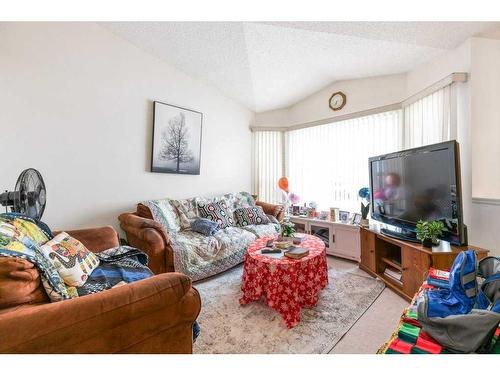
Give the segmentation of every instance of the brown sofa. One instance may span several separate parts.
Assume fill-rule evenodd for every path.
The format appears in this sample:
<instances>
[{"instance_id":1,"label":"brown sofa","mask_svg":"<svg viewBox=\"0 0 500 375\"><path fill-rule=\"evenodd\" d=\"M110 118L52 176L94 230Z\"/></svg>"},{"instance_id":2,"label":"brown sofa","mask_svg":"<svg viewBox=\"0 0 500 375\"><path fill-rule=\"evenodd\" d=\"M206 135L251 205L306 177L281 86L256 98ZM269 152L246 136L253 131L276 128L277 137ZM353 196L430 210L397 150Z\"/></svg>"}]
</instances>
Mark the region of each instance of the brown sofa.
<instances>
[{"instance_id":1,"label":"brown sofa","mask_svg":"<svg viewBox=\"0 0 500 375\"><path fill-rule=\"evenodd\" d=\"M109 290L60 302L49 303L41 285L38 270L28 267L21 272L10 272L12 276L9 282L5 273L0 266L0 283L15 288L16 281L29 296L16 305L9 301L9 307L0 308L0 353L192 353L192 326L200 311L201 303L199 294L191 285L191 281L187 276L176 273L163 274ZM119 245L117 233L112 227L67 231L72 236L78 239L90 250L97 252ZM23 273L26 279L21 281Z\"/></svg>"},{"instance_id":2,"label":"brown sofa","mask_svg":"<svg viewBox=\"0 0 500 375\"><path fill-rule=\"evenodd\" d=\"M173 250L171 246L171 239L169 235L159 223L153 220L152 214L149 208L139 202L136 212L132 213L124 213L119 216L120 227L125 231L129 244L142 250L148 254L150 261L150 268L155 274L159 274L167 272L174 272ZM274 216L280 221L284 218L284 209L282 205L271 204L256 200L255 204L261 206L266 214Z\"/></svg>"}]
</instances>

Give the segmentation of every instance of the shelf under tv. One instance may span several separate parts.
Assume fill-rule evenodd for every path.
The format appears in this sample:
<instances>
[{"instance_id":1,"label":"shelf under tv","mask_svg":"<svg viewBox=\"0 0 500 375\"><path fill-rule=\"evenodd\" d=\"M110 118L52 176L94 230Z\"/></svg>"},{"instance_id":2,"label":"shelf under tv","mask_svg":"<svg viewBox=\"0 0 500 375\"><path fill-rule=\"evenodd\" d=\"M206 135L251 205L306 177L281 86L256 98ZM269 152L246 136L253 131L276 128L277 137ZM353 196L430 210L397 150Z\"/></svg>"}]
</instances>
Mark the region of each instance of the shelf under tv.
<instances>
[{"instance_id":1,"label":"shelf under tv","mask_svg":"<svg viewBox=\"0 0 500 375\"><path fill-rule=\"evenodd\" d=\"M462 251L468 249L475 250L479 259L488 255L488 250L473 246L454 246L442 240L439 246L432 248L427 248L419 244L390 237L375 228L361 228L360 233L361 257L360 268L375 277L379 277L388 287L407 300L411 300L422 284L430 267L441 269L449 269L457 255ZM389 266L401 271L403 280L399 281L384 274L384 269Z\"/></svg>"},{"instance_id":2,"label":"shelf under tv","mask_svg":"<svg viewBox=\"0 0 500 375\"><path fill-rule=\"evenodd\" d=\"M377 275L384 280L385 283L395 287L401 290L403 287L403 281L400 281L389 276L383 273L378 273Z\"/></svg>"},{"instance_id":3,"label":"shelf under tv","mask_svg":"<svg viewBox=\"0 0 500 375\"><path fill-rule=\"evenodd\" d=\"M400 271L404 270L403 269L401 264L396 261L395 260L384 257L382 257L381 260L385 263Z\"/></svg>"}]
</instances>

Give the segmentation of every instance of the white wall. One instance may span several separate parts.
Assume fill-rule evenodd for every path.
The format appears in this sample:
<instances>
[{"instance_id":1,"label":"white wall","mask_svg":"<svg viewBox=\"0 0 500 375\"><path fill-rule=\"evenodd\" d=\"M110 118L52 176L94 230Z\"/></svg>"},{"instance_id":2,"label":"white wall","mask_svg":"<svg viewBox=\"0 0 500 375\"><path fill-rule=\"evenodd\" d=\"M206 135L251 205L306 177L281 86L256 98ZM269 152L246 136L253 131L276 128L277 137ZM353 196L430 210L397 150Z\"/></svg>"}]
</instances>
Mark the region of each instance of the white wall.
<instances>
[{"instance_id":1,"label":"white wall","mask_svg":"<svg viewBox=\"0 0 500 375\"><path fill-rule=\"evenodd\" d=\"M471 136L473 161L472 166L472 193L474 197L493 199L500 199L500 66L500 40L496 40L480 38L472 38L471 54L471 110L472 132Z\"/></svg>"},{"instance_id":2,"label":"white wall","mask_svg":"<svg viewBox=\"0 0 500 375\"><path fill-rule=\"evenodd\" d=\"M136 202L147 199L169 197L177 198L244 190L250 190L251 140L249 126L253 120L253 113L210 87L194 80L93 23L0 23L0 157L2 162L0 189L12 189L21 170L33 166L42 172L48 191L48 201L44 220L53 228L72 228L111 224L117 226L117 214L134 209ZM152 135L152 103L155 99L204 112L202 141L201 174L197 176L149 173Z\"/></svg>"},{"instance_id":3,"label":"white wall","mask_svg":"<svg viewBox=\"0 0 500 375\"><path fill-rule=\"evenodd\" d=\"M470 130L472 203L471 223L472 225L470 238L472 243L477 243L489 249L493 249L500 256L500 132L500 40L480 38L472 38L471 43L470 98L471 123ZM480 201L485 197L487 201Z\"/></svg>"},{"instance_id":4,"label":"white wall","mask_svg":"<svg viewBox=\"0 0 500 375\"><path fill-rule=\"evenodd\" d=\"M406 96L408 97L430 86L454 72L470 72L470 39L469 39L455 49L447 51L438 56L432 60L419 66L411 71L407 72L407 89Z\"/></svg>"},{"instance_id":5,"label":"white wall","mask_svg":"<svg viewBox=\"0 0 500 375\"><path fill-rule=\"evenodd\" d=\"M286 127L290 126L291 122L289 111L289 108L280 109L263 112L257 113L255 115L255 120L253 126L258 127Z\"/></svg>"},{"instance_id":6,"label":"white wall","mask_svg":"<svg viewBox=\"0 0 500 375\"><path fill-rule=\"evenodd\" d=\"M375 108L396 103L402 100L406 92L406 74L398 74L360 79L334 82L334 83L315 93L294 105L285 109L266 112L256 114L255 126L287 126L300 124L332 118L336 116L344 115ZM347 97L346 105L340 111L332 111L329 107L328 101L331 96L335 91L341 91L345 93Z\"/></svg>"}]
</instances>

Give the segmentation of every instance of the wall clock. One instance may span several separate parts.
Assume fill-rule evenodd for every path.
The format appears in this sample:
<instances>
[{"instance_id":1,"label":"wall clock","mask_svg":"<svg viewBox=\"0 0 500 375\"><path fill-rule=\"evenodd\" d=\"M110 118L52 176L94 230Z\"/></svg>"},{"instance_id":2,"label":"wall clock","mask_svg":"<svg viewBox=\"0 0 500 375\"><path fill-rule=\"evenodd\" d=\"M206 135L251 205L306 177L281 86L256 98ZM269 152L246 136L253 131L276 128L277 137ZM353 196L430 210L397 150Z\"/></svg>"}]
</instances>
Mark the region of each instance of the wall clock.
<instances>
[{"instance_id":1,"label":"wall clock","mask_svg":"<svg viewBox=\"0 0 500 375\"><path fill-rule=\"evenodd\" d=\"M340 91L338 92L333 93L329 100L329 106L333 111L337 111L342 109L345 106L346 102L346 95Z\"/></svg>"}]
</instances>

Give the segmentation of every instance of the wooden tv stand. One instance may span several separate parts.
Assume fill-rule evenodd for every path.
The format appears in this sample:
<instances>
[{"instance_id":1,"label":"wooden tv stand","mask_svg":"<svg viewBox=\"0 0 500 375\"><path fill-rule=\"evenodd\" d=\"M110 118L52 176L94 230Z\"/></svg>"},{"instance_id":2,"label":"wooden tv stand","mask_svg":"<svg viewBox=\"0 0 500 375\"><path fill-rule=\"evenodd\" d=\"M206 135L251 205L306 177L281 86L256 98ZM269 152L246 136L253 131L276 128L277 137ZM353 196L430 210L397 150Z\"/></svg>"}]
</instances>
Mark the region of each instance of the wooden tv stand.
<instances>
[{"instance_id":1,"label":"wooden tv stand","mask_svg":"<svg viewBox=\"0 0 500 375\"><path fill-rule=\"evenodd\" d=\"M473 246L450 246L448 242L442 241L440 247L432 249L424 247L420 244L397 239L384 235L376 229L361 228L360 233L361 257L359 267L374 277L380 277L388 287L404 298L410 301L426 278L429 268L449 269L458 253L464 250L471 249L476 251L479 259L487 256L488 250ZM387 265L402 272L402 279L399 281L383 274Z\"/></svg>"}]
</instances>

